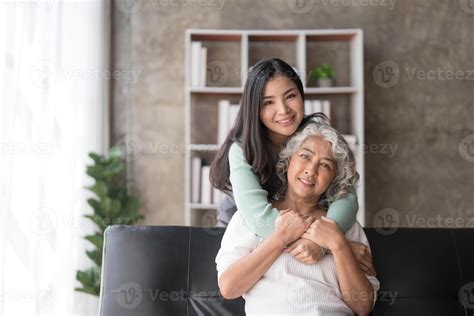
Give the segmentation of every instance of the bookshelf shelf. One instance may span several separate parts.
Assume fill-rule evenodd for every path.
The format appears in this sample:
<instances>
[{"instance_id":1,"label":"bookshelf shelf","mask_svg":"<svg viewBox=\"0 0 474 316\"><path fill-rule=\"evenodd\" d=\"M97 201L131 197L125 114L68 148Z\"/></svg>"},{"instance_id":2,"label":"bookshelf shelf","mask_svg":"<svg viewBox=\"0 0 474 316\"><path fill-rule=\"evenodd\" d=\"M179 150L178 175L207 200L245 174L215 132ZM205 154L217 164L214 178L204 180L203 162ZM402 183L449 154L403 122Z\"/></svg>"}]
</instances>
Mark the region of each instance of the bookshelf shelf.
<instances>
[{"instance_id":1,"label":"bookshelf shelf","mask_svg":"<svg viewBox=\"0 0 474 316\"><path fill-rule=\"evenodd\" d=\"M218 205L216 204L208 204L194 203L190 203L189 206L192 209L217 209Z\"/></svg>"},{"instance_id":2,"label":"bookshelf shelf","mask_svg":"<svg viewBox=\"0 0 474 316\"><path fill-rule=\"evenodd\" d=\"M333 87L325 88L307 87L309 88L305 88L305 95L309 95L328 94L349 94L356 93L358 92L358 88L354 87Z\"/></svg>"},{"instance_id":3,"label":"bookshelf shelf","mask_svg":"<svg viewBox=\"0 0 474 316\"><path fill-rule=\"evenodd\" d=\"M303 81L306 99L313 103L310 109L318 108L319 102L328 103L334 126L349 137L357 160L357 168L360 178L357 190L359 205L357 219L364 227L365 223L365 171L363 151L356 149L365 143L364 128L363 32L359 29L289 30L233 30L189 29L185 35L185 163L185 225L201 226L203 222L197 215L208 210L215 211L218 205L214 199L208 197L197 200L192 166L200 166L201 171L212 162L219 147L221 137L219 124L222 105L221 101L225 100L232 107L238 102L242 94L249 67L263 59L275 57L283 59L295 68ZM310 71L322 63L330 64L335 69L336 79L333 87L316 87L314 82L308 82ZM224 77L212 77L212 66L224 68ZM208 168L205 173L201 172L200 186L210 187L201 181L208 175ZM199 44L205 52L197 58L195 52ZM197 59L202 61L195 72Z\"/></svg>"},{"instance_id":4,"label":"bookshelf shelf","mask_svg":"<svg viewBox=\"0 0 474 316\"><path fill-rule=\"evenodd\" d=\"M220 146L216 144L190 144L189 148L193 151L216 151L218 150Z\"/></svg>"},{"instance_id":5,"label":"bookshelf shelf","mask_svg":"<svg viewBox=\"0 0 474 316\"><path fill-rule=\"evenodd\" d=\"M273 41L278 42L295 42L298 40L298 36L300 36L296 33L292 33L286 34L282 33L278 34L264 34L266 33L258 34L254 34L250 33L248 36L248 40L250 41L263 42L269 42Z\"/></svg>"},{"instance_id":6,"label":"bookshelf shelf","mask_svg":"<svg viewBox=\"0 0 474 316\"><path fill-rule=\"evenodd\" d=\"M190 92L194 94L242 94L243 90L243 88L239 87L194 87L190 89Z\"/></svg>"}]
</instances>

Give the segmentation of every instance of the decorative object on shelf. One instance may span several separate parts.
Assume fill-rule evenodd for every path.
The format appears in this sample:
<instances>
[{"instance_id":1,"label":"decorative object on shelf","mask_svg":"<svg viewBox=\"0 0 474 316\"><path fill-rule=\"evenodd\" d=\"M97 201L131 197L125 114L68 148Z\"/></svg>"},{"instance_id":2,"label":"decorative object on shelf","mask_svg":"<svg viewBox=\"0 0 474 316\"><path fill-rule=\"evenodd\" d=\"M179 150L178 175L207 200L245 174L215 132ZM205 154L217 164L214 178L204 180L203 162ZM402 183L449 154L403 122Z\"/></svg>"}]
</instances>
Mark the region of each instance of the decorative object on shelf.
<instances>
[{"instance_id":1,"label":"decorative object on shelf","mask_svg":"<svg viewBox=\"0 0 474 316\"><path fill-rule=\"evenodd\" d=\"M207 205L216 204L220 203L223 198L223 193L213 187L209 180L210 166L204 164L203 159L197 156L192 158L192 174L191 203L198 204L203 204Z\"/></svg>"},{"instance_id":2,"label":"decorative object on shelf","mask_svg":"<svg viewBox=\"0 0 474 316\"><path fill-rule=\"evenodd\" d=\"M327 64L321 64L321 65L315 68L311 71L310 78L310 82L315 82L318 87L332 87L334 84L334 72L332 68Z\"/></svg>"},{"instance_id":3,"label":"decorative object on shelf","mask_svg":"<svg viewBox=\"0 0 474 316\"><path fill-rule=\"evenodd\" d=\"M93 235L87 235L84 238L94 245L96 249L86 251L87 256L93 261L94 266L84 271L77 271L76 278L83 286L74 290L99 296L100 288L102 257L104 234L105 229L110 225L117 224L132 225L144 217L138 213L139 203L137 198L128 194L126 184L126 169L124 161L124 152L118 147L113 147L109 150L108 157L94 153L90 153L89 157L93 159L94 163L87 166L87 174L95 179L95 183L87 189L97 195L93 198L88 199L88 203L93 209L93 214L84 216L95 223L97 229Z\"/></svg>"},{"instance_id":4,"label":"decorative object on shelf","mask_svg":"<svg viewBox=\"0 0 474 316\"><path fill-rule=\"evenodd\" d=\"M217 144L222 145L227 137L235 122L240 106L239 104L233 104L228 100L219 100L218 105L218 131L217 136L218 134Z\"/></svg>"},{"instance_id":5,"label":"decorative object on shelf","mask_svg":"<svg viewBox=\"0 0 474 316\"><path fill-rule=\"evenodd\" d=\"M331 104L329 100L314 100L306 99L304 104L305 110L305 115L311 115L311 114L320 112L325 114L328 118L330 121L331 117Z\"/></svg>"},{"instance_id":6,"label":"decorative object on shelf","mask_svg":"<svg viewBox=\"0 0 474 316\"><path fill-rule=\"evenodd\" d=\"M191 42L191 76L192 84L191 82L192 87L206 87L207 63L207 48L202 46L202 43L198 41Z\"/></svg>"}]
</instances>

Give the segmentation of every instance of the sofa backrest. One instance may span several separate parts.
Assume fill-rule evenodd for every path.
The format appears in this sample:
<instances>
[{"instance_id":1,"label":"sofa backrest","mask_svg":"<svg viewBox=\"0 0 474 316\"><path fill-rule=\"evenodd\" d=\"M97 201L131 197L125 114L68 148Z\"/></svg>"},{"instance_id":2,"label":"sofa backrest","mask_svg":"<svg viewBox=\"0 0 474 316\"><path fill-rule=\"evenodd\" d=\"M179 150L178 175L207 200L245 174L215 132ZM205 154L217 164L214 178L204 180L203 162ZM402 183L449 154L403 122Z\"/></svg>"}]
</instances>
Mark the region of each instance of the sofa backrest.
<instances>
[{"instance_id":1,"label":"sofa backrest","mask_svg":"<svg viewBox=\"0 0 474 316\"><path fill-rule=\"evenodd\" d=\"M225 229L175 226L152 226L146 227L117 225L107 228L105 236L100 305L100 316L151 315L244 315L244 299L224 300L220 294L217 284L217 274L214 261ZM378 299L372 315L472 315L474 311L474 229L420 229L398 228L396 232L386 232L370 228L365 228L374 256L374 263L381 285Z\"/></svg>"}]
</instances>

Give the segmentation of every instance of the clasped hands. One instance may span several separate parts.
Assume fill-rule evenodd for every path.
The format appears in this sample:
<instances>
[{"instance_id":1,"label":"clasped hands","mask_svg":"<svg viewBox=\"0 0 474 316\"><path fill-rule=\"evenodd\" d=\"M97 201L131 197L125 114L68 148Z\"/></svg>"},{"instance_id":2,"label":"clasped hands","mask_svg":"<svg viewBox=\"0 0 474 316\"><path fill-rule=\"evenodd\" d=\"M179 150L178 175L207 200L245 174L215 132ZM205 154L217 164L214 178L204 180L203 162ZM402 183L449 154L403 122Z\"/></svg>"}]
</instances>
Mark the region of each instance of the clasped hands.
<instances>
[{"instance_id":1,"label":"clasped hands","mask_svg":"<svg viewBox=\"0 0 474 316\"><path fill-rule=\"evenodd\" d=\"M371 254L367 246L359 242L347 241L334 220L322 216L318 219L308 216L304 216L293 210L282 210L278 216L275 225L275 232L287 247L284 251L292 256L299 261L306 264L314 264L320 261L324 255L322 248L331 251L348 243L355 257L359 263L364 273L374 276L376 275Z\"/></svg>"}]
</instances>

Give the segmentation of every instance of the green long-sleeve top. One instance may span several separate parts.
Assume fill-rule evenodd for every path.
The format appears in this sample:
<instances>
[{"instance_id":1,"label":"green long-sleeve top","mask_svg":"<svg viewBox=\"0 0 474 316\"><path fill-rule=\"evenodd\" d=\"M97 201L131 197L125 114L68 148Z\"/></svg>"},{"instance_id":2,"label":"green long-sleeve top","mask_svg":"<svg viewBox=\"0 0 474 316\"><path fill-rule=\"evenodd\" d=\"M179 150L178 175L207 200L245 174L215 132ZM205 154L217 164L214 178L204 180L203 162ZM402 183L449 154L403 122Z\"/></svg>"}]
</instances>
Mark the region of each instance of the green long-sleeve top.
<instances>
[{"instance_id":1,"label":"green long-sleeve top","mask_svg":"<svg viewBox=\"0 0 474 316\"><path fill-rule=\"evenodd\" d=\"M262 187L257 177L253 172L250 165L245 158L240 144L234 142L229 149L230 180L234 198L237 208L250 230L262 237L267 238L274 230L274 224L279 212L278 209L272 207L267 198L268 194ZM342 231L345 232L355 223L358 206L357 197L355 193L350 193L345 197L337 200L331 203L328 210L327 217L335 220Z\"/></svg>"}]
</instances>

